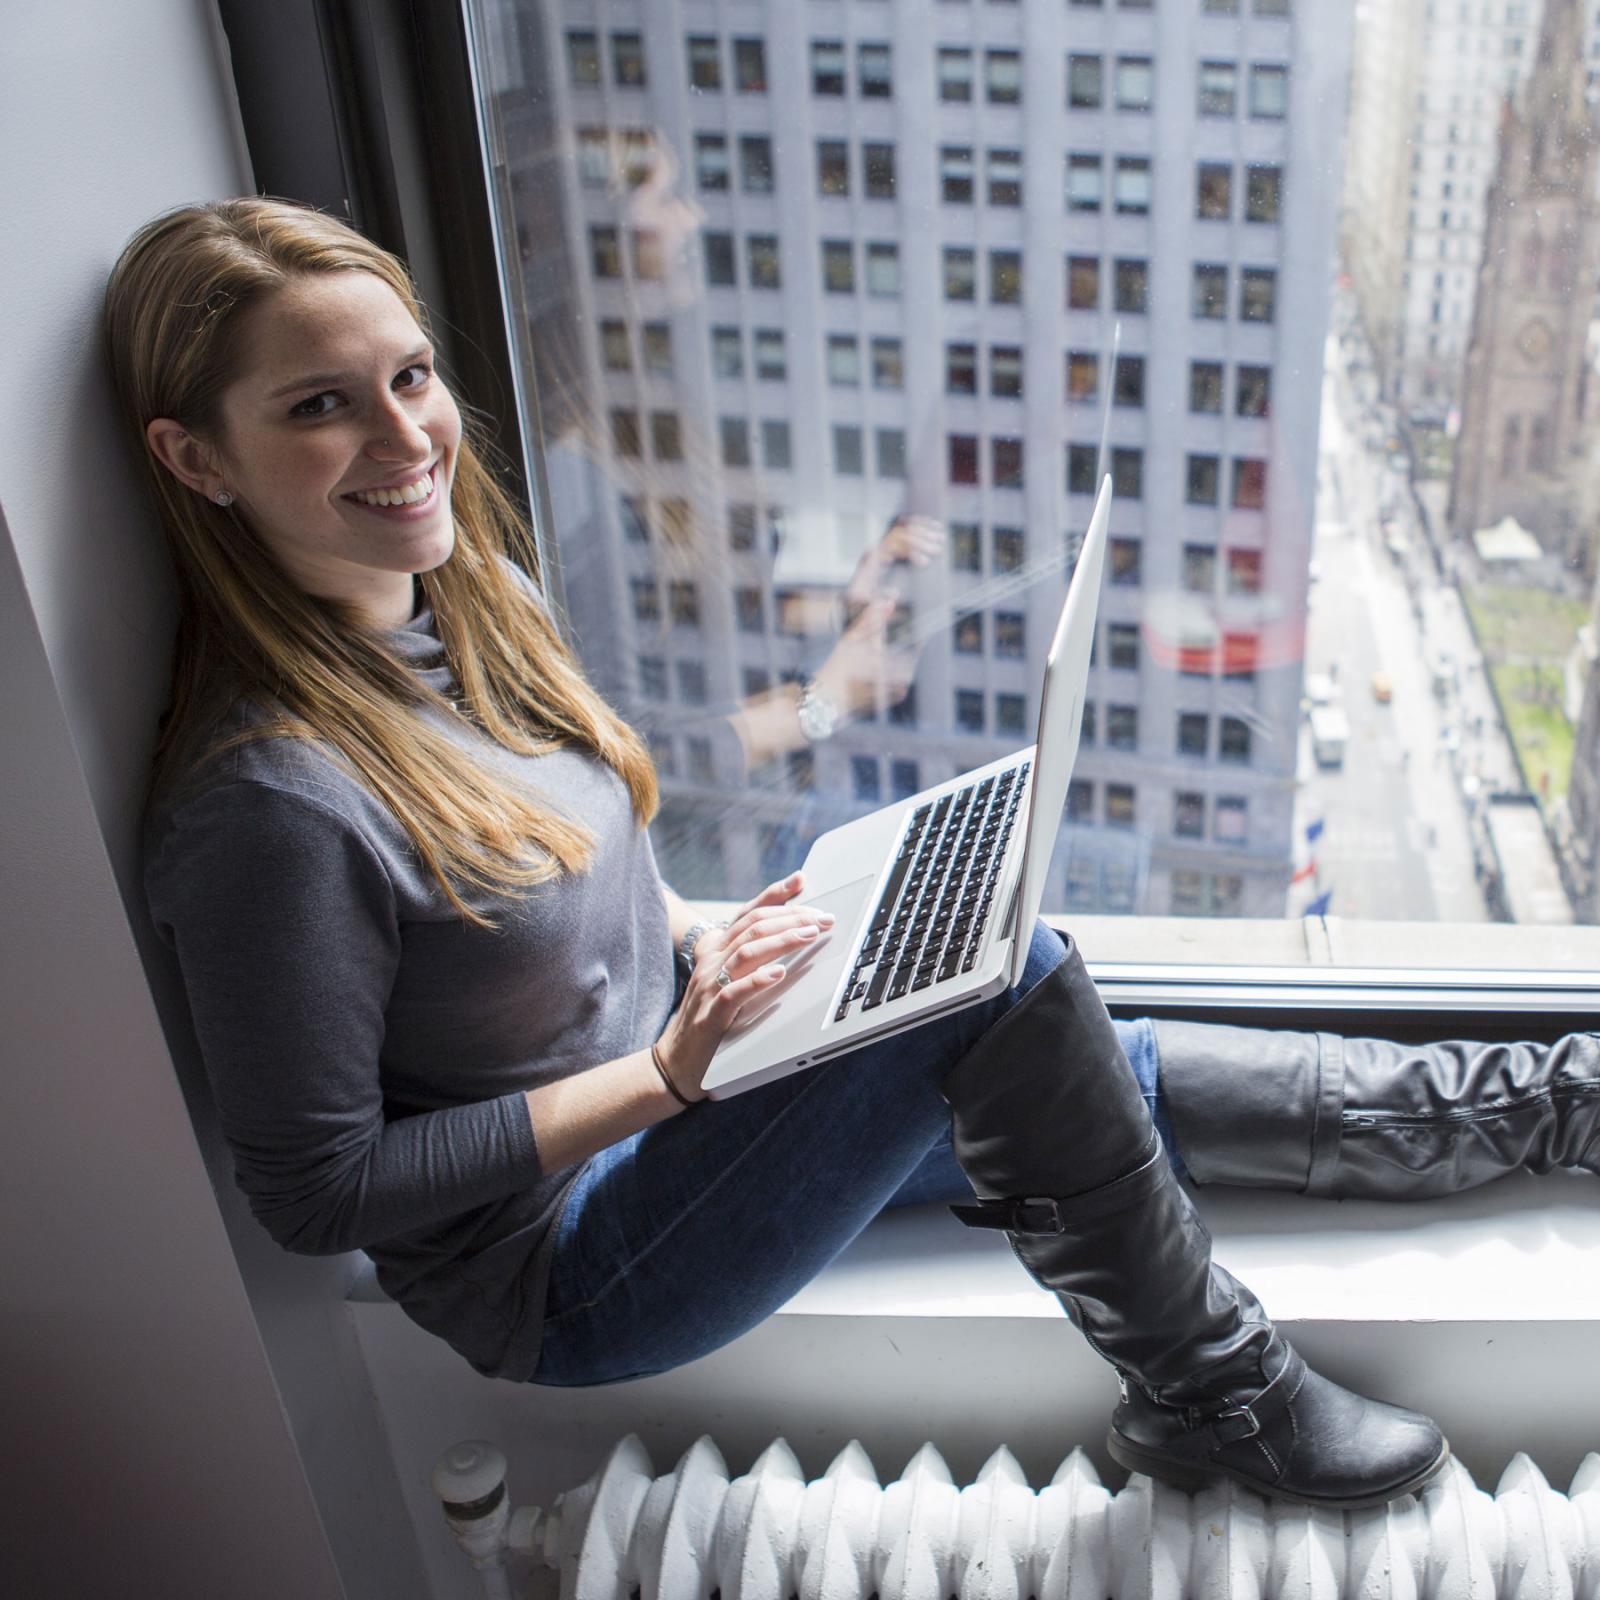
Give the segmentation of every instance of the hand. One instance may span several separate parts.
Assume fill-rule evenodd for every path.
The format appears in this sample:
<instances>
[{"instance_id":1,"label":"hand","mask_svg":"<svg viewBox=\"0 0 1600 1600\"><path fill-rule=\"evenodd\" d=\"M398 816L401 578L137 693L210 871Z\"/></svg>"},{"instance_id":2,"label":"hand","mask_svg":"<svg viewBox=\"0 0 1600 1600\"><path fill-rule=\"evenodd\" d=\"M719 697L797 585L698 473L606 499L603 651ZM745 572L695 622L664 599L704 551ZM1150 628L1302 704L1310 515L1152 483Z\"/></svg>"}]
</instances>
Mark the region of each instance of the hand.
<instances>
[{"instance_id":1,"label":"hand","mask_svg":"<svg viewBox=\"0 0 1600 1600\"><path fill-rule=\"evenodd\" d=\"M893 566L900 563L921 567L929 565L944 549L946 536L943 524L937 520L915 515L896 517L880 541L866 551L860 559L845 591L847 606L860 607L879 597L883 579Z\"/></svg>"},{"instance_id":2,"label":"hand","mask_svg":"<svg viewBox=\"0 0 1600 1600\"><path fill-rule=\"evenodd\" d=\"M814 676L821 691L849 717L903 701L915 676L917 649L891 644L888 632L900 606L891 595L868 602L849 625Z\"/></svg>"},{"instance_id":3,"label":"hand","mask_svg":"<svg viewBox=\"0 0 1600 1600\"><path fill-rule=\"evenodd\" d=\"M696 944L694 966L683 998L658 1043L657 1054L671 1081L689 1101L704 1098L699 1086L719 1043L746 1002L776 987L786 972L779 959L797 952L833 925L834 914L791 904L804 884L798 871L765 889L737 913L726 929L709 928ZM725 971L730 982L717 981Z\"/></svg>"}]
</instances>

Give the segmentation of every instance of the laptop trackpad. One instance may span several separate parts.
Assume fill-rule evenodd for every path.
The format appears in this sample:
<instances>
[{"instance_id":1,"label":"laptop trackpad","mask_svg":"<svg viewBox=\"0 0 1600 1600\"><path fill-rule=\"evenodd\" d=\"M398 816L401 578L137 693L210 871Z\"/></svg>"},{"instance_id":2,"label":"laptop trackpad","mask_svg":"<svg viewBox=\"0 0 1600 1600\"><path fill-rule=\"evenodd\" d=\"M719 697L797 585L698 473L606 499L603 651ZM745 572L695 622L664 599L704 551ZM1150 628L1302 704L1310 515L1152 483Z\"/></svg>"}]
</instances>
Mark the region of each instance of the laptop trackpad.
<instances>
[{"instance_id":1,"label":"laptop trackpad","mask_svg":"<svg viewBox=\"0 0 1600 1600\"><path fill-rule=\"evenodd\" d=\"M819 1026L845 964L849 959L863 910L878 876L875 872L820 894L803 895L803 903L812 909L832 911L837 919L832 928L782 960L787 972L774 989L747 1002L719 1048L749 1033L756 1026L780 1015L796 1024Z\"/></svg>"}]
</instances>

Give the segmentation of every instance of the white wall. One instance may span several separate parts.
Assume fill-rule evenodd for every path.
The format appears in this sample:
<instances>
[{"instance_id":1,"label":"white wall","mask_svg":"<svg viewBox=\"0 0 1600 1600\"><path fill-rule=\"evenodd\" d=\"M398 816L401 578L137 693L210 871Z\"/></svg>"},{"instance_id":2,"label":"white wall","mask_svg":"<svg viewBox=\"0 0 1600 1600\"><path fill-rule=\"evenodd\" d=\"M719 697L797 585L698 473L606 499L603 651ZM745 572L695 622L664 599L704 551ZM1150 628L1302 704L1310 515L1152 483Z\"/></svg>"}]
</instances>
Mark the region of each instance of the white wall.
<instances>
[{"instance_id":1,"label":"white wall","mask_svg":"<svg viewBox=\"0 0 1600 1600\"><path fill-rule=\"evenodd\" d=\"M100 348L99 305L107 270L133 228L169 205L251 189L226 52L210 0L71 0L71 4L9 6L0 68L0 148L7 152L0 229L0 381L9 425L0 482L0 883L0 1411L6 1462L0 1510L0 1590L34 1599L119 1593L132 1573L141 1594L413 1600L424 1592L389 1456L339 1295L350 1264L286 1258L243 1213L212 1129L169 969L141 917L136 844L140 795L164 690L174 610L157 530L117 426ZM174 1037L164 1038L141 953Z\"/></svg>"}]
</instances>

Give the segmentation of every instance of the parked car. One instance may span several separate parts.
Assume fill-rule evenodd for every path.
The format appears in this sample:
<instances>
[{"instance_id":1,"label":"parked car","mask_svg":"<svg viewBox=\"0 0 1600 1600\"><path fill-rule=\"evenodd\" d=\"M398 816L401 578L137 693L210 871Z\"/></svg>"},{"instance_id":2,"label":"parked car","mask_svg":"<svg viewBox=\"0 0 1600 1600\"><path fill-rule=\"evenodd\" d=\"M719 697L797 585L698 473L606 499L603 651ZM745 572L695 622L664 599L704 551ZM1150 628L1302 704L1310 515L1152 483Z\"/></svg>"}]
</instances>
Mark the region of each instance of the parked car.
<instances>
[{"instance_id":1,"label":"parked car","mask_svg":"<svg viewBox=\"0 0 1600 1600\"><path fill-rule=\"evenodd\" d=\"M1371 688L1374 699L1380 704L1391 704L1393 693L1393 687L1391 678L1387 673L1380 671L1374 673L1371 680Z\"/></svg>"}]
</instances>

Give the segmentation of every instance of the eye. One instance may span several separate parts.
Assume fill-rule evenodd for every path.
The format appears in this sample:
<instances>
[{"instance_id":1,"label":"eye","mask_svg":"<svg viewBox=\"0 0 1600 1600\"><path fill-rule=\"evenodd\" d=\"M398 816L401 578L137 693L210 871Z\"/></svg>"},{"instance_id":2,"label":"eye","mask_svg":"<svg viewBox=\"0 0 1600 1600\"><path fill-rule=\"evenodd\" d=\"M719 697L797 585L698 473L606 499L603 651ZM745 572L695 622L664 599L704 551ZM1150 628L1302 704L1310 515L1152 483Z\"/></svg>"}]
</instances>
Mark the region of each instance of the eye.
<instances>
[{"instance_id":1,"label":"eye","mask_svg":"<svg viewBox=\"0 0 1600 1600\"><path fill-rule=\"evenodd\" d=\"M400 380L411 374L417 374L413 381L400 386L412 389L423 387L432 376L432 366L426 363L418 363L407 367L396 377L396 384L400 385Z\"/></svg>"},{"instance_id":2,"label":"eye","mask_svg":"<svg viewBox=\"0 0 1600 1600\"><path fill-rule=\"evenodd\" d=\"M288 413L292 417L319 417L327 415L331 409L331 404L336 398L334 391L324 391L295 404ZM331 402L328 407L321 406L323 401Z\"/></svg>"}]
</instances>

